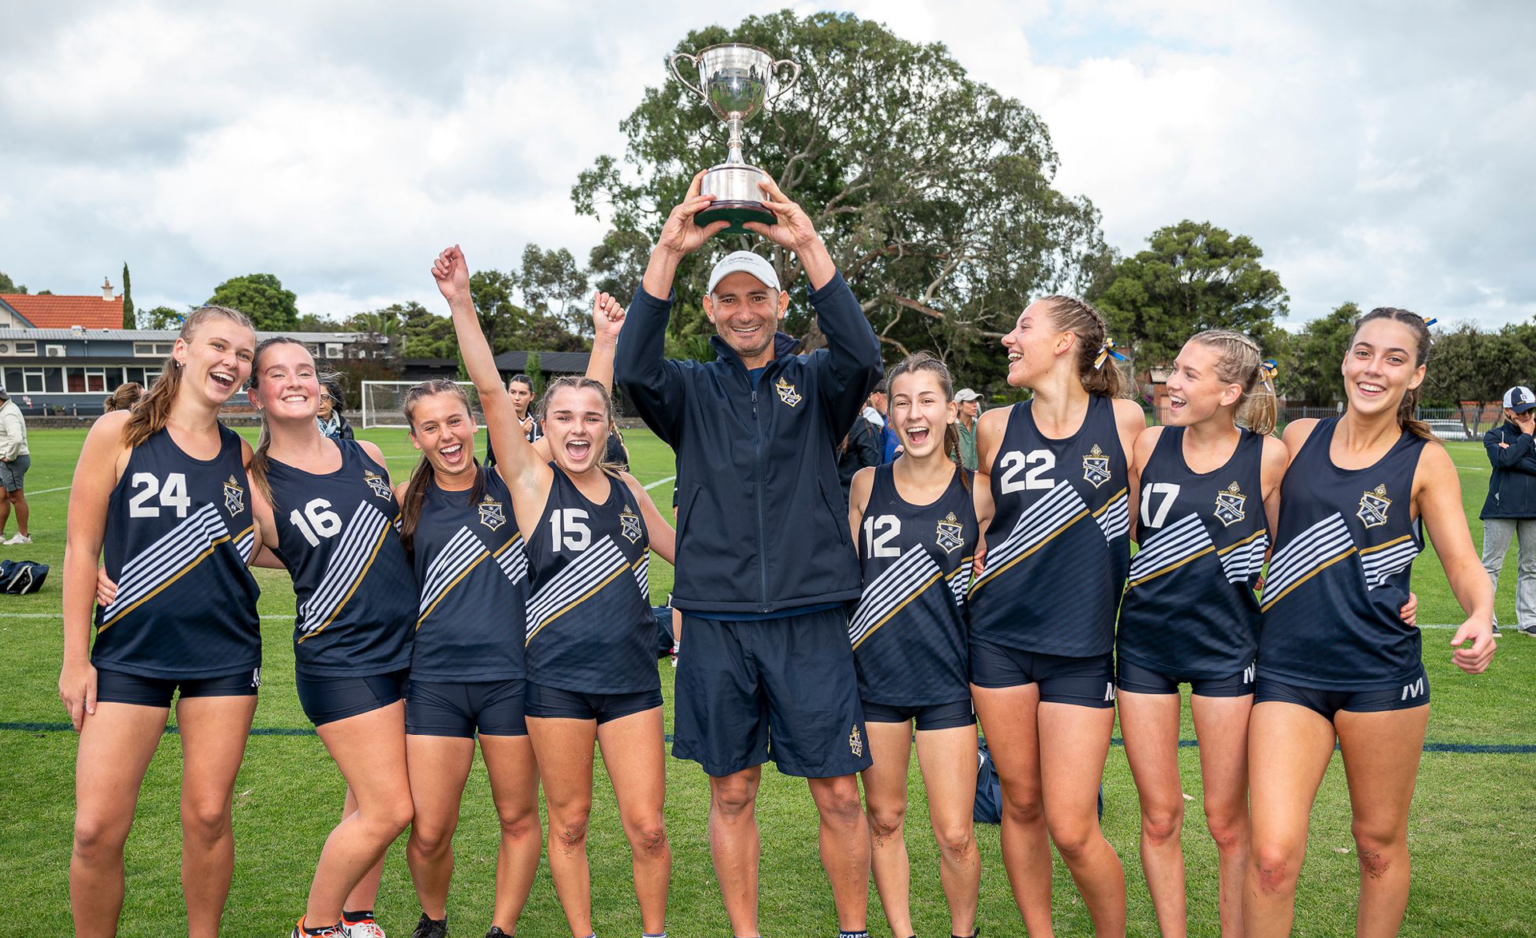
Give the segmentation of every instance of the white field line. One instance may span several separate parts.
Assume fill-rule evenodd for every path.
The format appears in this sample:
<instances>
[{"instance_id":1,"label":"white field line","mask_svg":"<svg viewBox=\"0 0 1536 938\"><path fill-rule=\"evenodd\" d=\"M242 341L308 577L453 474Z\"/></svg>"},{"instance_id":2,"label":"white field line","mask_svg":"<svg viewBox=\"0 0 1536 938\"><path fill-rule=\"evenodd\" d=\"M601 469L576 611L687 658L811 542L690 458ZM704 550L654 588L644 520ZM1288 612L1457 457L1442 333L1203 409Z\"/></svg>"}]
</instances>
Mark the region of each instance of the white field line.
<instances>
[{"instance_id":1,"label":"white field line","mask_svg":"<svg viewBox=\"0 0 1536 938\"><path fill-rule=\"evenodd\" d=\"M669 476L651 483L644 485L643 488L648 491L664 484L675 480L677 476Z\"/></svg>"}]
</instances>

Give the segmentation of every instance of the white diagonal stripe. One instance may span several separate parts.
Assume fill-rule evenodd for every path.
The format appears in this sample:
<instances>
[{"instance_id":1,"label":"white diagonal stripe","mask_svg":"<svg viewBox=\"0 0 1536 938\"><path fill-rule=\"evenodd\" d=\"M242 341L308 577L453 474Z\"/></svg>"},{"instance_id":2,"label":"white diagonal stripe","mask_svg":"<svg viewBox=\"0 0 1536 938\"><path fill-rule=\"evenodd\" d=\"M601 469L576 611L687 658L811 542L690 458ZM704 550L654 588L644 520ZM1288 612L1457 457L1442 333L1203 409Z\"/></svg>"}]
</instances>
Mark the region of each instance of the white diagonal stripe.
<instances>
[{"instance_id":1,"label":"white diagonal stripe","mask_svg":"<svg viewBox=\"0 0 1536 938\"><path fill-rule=\"evenodd\" d=\"M1264 594L1266 599L1272 595L1276 597L1315 568L1319 562L1334 557L1352 544L1352 539L1347 525L1340 514L1336 513L1312 525L1278 552L1271 562L1269 578L1265 585Z\"/></svg>"},{"instance_id":2,"label":"white diagonal stripe","mask_svg":"<svg viewBox=\"0 0 1536 938\"><path fill-rule=\"evenodd\" d=\"M609 536L605 536L541 587L527 605L527 630L529 637L568 604L605 580L628 564L622 553Z\"/></svg>"},{"instance_id":3,"label":"white diagonal stripe","mask_svg":"<svg viewBox=\"0 0 1536 938\"><path fill-rule=\"evenodd\" d=\"M509 580L514 584L518 584L526 577L528 567L526 554L521 536L518 535L507 549L503 551L497 559L498 564Z\"/></svg>"},{"instance_id":4,"label":"white diagonal stripe","mask_svg":"<svg viewBox=\"0 0 1536 938\"><path fill-rule=\"evenodd\" d=\"M119 578L119 590L114 600L103 612L102 625L109 623L119 614L175 576L191 561L210 548L216 539L229 536L227 525L212 504L206 504L123 565Z\"/></svg>"},{"instance_id":5,"label":"white diagonal stripe","mask_svg":"<svg viewBox=\"0 0 1536 938\"><path fill-rule=\"evenodd\" d=\"M1007 562L1047 538L1067 521L1086 510L1086 505L1069 483L1064 481L1057 484L1053 490L1021 514L1009 536L997 548L988 551L984 562L985 572Z\"/></svg>"},{"instance_id":6,"label":"white diagonal stripe","mask_svg":"<svg viewBox=\"0 0 1536 938\"><path fill-rule=\"evenodd\" d=\"M1372 590L1384 584L1389 579L1412 563L1420 551L1417 544L1411 540L1361 557L1368 588Z\"/></svg>"},{"instance_id":7,"label":"white diagonal stripe","mask_svg":"<svg viewBox=\"0 0 1536 938\"><path fill-rule=\"evenodd\" d=\"M1132 558L1128 578L1134 581L1156 570L1162 569L1212 544L1203 522L1197 514L1191 513L1148 537L1146 544Z\"/></svg>"},{"instance_id":8,"label":"white diagonal stripe","mask_svg":"<svg viewBox=\"0 0 1536 938\"><path fill-rule=\"evenodd\" d=\"M1128 495L1123 491L1095 517L1107 541L1111 541L1129 532Z\"/></svg>"},{"instance_id":9,"label":"white diagonal stripe","mask_svg":"<svg viewBox=\"0 0 1536 938\"><path fill-rule=\"evenodd\" d=\"M884 618L895 608L912 597L922 584L941 572L925 549L917 548L909 551L879 574L865 589L849 626L850 642L857 643L872 625Z\"/></svg>"},{"instance_id":10,"label":"white diagonal stripe","mask_svg":"<svg viewBox=\"0 0 1536 938\"><path fill-rule=\"evenodd\" d=\"M1220 557L1226 577L1232 583L1245 582L1262 567L1263 555L1268 546L1268 535L1262 535L1247 544L1235 548Z\"/></svg>"},{"instance_id":11,"label":"white diagonal stripe","mask_svg":"<svg viewBox=\"0 0 1536 938\"><path fill-rule=\"evenodd\" d=\"M423 615L443 594L445 589L488 552L475 534L467 527L461 527L433 560L427 570L420 597L418 615Z\"/></svg>"},{"instance_id":12,"label":"white diagonal stripe","mask_svg":"<svg viewBox=\"0 0 1536 938\"><path fill-rule=\"evenodd\" d=\"M297 628L302 633L307 633L323 625L338 608L364 570L378 537L390 524L389 519L367 501L362 501L342 532L339 543L328 560L323 578L309 600L301 607Z\"/></svg>"}]
</instances>

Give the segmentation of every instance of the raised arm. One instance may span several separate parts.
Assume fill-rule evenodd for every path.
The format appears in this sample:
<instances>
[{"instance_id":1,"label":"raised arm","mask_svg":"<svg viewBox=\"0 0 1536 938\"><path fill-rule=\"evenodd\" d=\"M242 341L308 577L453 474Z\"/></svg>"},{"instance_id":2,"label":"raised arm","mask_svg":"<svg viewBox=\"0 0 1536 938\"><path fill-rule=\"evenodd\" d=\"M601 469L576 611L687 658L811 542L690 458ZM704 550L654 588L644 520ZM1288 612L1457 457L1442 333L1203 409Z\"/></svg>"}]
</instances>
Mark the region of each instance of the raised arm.
<instances>
[{"instance_id":1,"label":"raised arm","mask_svg":"<svg viewBox=\"0 0 1536 938\"><path fill-rule=\"evenodd\" d=\"M457 245L443 250L434 263L432 272L441 292L449 304L460 352L480 400L492 446L497 455L496 470L510 487L537 487L550 470L537 456L527 440L510 398L496 368L492 349L482 330L471 299L466 259Z\"/></svg>"},{"instance_id":2,"label":"raised arm","mask_svg":"<svg viewBox=\"0 0 1536 938\"><path fill-rule=\"evenodd\" d=\"M703 171L693 178L684 201L672 210L652 251L641 285L630 305L624 331L615 356L614 379L652 430L673 448L677 448L684 387L678 364L665 360L665 335L672 299L672 286L677 268L683 258L699 248L712 235L730 224L723 220L702 228L693 221L696 214L709 206L714 196L700 194Z\"/></svg>"},{"instance_id":3,"label":"raised arm","mask_svg":"<svg viewBox=\"0 0 1536 938\"><path fill-rule=\"evenodd\" d=\"M620 333L626 317L626 311L616 298L607 293L600 292L594 295L592 311L594 331L594 340L585 377L600 383L612 397L614 381L614 361Z\"/></svg>"},{"instance_id":4,"label":"raised arm","mask_svg":"<svg viewBox=\"0 0 1536 938\"><path fill-rule=\"evenodd\" d=\"M764 193L763 203L776 217L773 225L749 221L744 227L795 253L807 275L810 302L817 315L818 325L827 340L828 368L819 385L823 400L830 410L835 440L847 433L870 391L879 381L883 371L879 343L857 299L840 274L806 212L783 193L774 181L759 183Z\"/></svg>"}]
</instances>

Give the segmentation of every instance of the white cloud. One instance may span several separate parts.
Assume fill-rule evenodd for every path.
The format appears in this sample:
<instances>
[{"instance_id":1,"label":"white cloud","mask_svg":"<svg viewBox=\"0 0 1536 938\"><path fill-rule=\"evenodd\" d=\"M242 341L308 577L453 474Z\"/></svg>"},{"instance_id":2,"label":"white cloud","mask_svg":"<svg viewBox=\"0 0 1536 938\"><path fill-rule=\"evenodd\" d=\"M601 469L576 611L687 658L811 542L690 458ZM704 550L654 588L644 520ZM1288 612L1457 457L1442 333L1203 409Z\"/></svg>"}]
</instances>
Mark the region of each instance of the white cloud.
<instances>
[{"instance_id":1,"label":"white cloud","mask_svg":"<svg viewBox=\"0 0 1536 938\"><path fill-rule=\"evenodd\" d=\"M598 154L623 152L618 125L646 88L669 80L663 57L686 31L746 14L693 0L664 7L610 2L587 6L353 3L216 5L176 2L23 7L6 15L7 33L28 38L8 45L0 97L0 268L33 287L83 293L130 260L139 304L199 302L225 277L258 270L278 273L308 311L342 314L396 300L436 300L424 270L438 247L457 239L475 264L512 267L530 240L584 257L603 229L570 208L569 187ZM1522 4L1397 5L1143 0L973 3L856 0L851 7L915 41L943 41L973 75L1038 110L1062 155L1058 185L1099 205L1110 243L1134 252L1154 228L1189 217L1253 236L1290 290L1294 322L1318 315L1344 301L1399 305L1494 326L1536 314L1536 275L1528 261L1536 230L1529 160L1536 147L1536 101L1524 52L1536 37L1536 20Z\"/></svg>"}]
</instances>

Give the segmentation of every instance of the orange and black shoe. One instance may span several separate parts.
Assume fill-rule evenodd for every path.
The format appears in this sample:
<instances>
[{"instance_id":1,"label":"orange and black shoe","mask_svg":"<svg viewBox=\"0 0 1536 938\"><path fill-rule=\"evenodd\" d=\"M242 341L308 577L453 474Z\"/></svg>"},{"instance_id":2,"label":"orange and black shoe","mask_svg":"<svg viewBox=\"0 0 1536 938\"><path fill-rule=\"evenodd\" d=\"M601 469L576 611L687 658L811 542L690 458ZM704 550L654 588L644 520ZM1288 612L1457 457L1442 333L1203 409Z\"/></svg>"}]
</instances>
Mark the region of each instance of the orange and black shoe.
<instances>
[{"instance_id":1,"label":"orange and black shoe","mask_svg":"<svg viewBox=\"0 0 1536 938\"><path fill-rule=\"evenodd\" d=\"M290 938L347 938L341 922L316 930L308 929L302 916L296 924L290 934Z\"/></svg>"}]
</instances>

